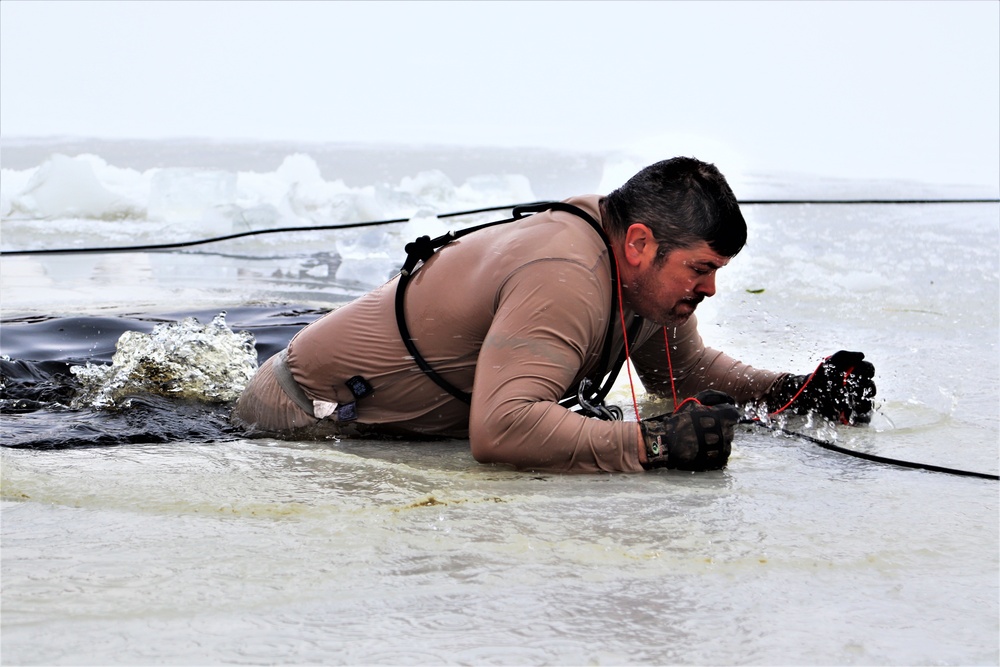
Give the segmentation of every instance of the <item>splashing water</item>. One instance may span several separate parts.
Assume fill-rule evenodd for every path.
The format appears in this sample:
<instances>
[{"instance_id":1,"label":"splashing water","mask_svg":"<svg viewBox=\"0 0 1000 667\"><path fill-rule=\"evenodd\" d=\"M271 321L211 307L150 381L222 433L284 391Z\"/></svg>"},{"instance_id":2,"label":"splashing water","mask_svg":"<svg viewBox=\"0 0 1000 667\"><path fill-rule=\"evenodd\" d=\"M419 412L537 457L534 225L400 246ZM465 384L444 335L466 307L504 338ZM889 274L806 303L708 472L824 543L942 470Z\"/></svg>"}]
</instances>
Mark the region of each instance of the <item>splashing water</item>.
<instances>
[{"instance_id":1,"label":"splashing water","mask_svg":"<svg viewBox=\"0 0 1000 667\"><path fill-rule=\"evenodd\" d=\"M81 385L72 403L73 408L114 408L135 394L149 394L212 403L226 403L236 400L257 369L257 354L254 348L254 336L247 332L234 332L227 326L223 311L207 325L202 325L194 318L187 318L179 322L158 325L148 334L128 330L120 337L111 365L88 364L70 369Z\"/></svg>"}]
</instances>

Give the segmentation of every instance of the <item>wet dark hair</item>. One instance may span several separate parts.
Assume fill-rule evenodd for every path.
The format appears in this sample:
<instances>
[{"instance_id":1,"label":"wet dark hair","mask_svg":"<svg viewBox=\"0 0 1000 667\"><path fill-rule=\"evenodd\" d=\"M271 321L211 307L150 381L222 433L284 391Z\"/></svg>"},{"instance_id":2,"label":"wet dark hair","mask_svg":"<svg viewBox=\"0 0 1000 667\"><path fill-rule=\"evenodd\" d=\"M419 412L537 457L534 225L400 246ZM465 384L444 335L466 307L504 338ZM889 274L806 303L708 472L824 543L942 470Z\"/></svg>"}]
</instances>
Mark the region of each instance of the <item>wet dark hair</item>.
<instances>
[{"instance_id":1,"label":"wet dark hair","mask_svg":"<svg viewBox=\"0 0 1000 667\"><path fill-rule=\"evenodd\" d=\"M724 177L715 166L689 157L676 157L646 167L602 200L602 211L607 220L609 235L623 237L631 224L640 223L648 226L659 244L656 261L661 262L671 250L692 246L704 240L717 253L726 257L734 256L746 245L747 228L736 198Z\"/></svg>"}]
</instances>

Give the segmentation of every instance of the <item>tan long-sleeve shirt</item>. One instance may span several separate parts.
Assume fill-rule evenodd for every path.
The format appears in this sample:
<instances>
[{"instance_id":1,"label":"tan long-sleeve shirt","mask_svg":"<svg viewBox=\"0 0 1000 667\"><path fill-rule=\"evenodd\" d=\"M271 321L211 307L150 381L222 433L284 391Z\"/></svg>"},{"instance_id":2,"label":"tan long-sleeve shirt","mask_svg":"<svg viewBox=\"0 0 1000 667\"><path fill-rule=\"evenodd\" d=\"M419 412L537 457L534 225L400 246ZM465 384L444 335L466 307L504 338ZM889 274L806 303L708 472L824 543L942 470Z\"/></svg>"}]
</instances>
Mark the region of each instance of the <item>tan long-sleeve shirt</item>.
<instances>
[{"instance_id":1,"label":"tan long-sleeve shirt","mask_svg":"<svg viewBox=\"0 0 1000 667\"><path fill-rule=\"evenodd\" d=\"M595 375L610 317L631 322L632 312L611 313L613 283L607 248L598 233L575 214L549 211L475 232L443 247L415 272L406 291L406 320L419 352L437 373L460 390L472 392L471 407L443 390L419 369L401 340L395 317L396 279L321 318L298 333L287 348L287 366L309 399L343 404L355 400L344 382L353 376L364 376L375 392L357 402L358 423L404 433L469 438L474 456L480 461L512 464L520 468L587 472L642 470L638 456L641 435L636 422L598 421L567 410L557 403L585 377ZM694 318L669 332L671 355L678 394L686 397L708 387L723 390L742 402L760 398L780 375L752 368L703 345ZM289 402L270 372L259 372L236 406L237 421L267 431L284 432L316 420ZM670 394L670 377L662 328L646 321L630 346L633 362L648 392ZM600 219L597 195L566 200ZM611 364L622 347L622 327L615 325Z\"/></svg>"}]
</instances>

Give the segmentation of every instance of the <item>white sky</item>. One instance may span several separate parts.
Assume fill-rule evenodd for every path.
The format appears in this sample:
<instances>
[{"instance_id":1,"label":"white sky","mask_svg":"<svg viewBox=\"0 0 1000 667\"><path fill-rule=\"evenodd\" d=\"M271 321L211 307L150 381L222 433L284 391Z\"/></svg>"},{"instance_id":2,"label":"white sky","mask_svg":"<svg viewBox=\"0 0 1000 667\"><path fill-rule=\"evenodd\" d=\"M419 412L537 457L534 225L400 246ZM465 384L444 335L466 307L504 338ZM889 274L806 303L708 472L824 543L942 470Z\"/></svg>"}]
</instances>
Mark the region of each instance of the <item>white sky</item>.
<instances>
[{"instance_id":1,"label":"white sky","mask_svg":"<svg viewBox=\"0 0 1000 667\"><path fill-rule=\"evenodd\" d=\"M54 2L3 0L0 4L0 132L5 137L65 136L115 138L187 137L553 147L585 150L632 149L655 159L683 153L749 172L780 171L1000 186L1000 3L991 1L787 2L316 2Z\"/></svg>"}]
</instances>

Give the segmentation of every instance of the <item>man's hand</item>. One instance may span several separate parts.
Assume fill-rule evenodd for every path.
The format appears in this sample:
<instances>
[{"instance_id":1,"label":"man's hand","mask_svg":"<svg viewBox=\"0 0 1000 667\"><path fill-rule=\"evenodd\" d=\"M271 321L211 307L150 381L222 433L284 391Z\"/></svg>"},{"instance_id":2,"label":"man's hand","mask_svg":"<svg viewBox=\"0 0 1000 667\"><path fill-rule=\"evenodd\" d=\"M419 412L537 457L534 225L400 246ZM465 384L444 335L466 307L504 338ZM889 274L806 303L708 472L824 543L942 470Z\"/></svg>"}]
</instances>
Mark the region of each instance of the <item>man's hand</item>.
<instances>
[{"instance_id":1,"label":"man's hand","mask_svg":"<svg viewBox=\"0 0 1000 667\"><path fill-rule=\"evenodd\" d=\"M640 424L645 440L647 463L643 465L648 469L662 467L681 470L700 471L720 469L727 464L735 427L741 416L732 397L718 391L707 390L682 403L673 413L642 420Z\"/></svg>"},{"instance_id":2,"label":"man's hand","mask_svg":"<svg viewBox=\"0 0 1000 667\"><path fill-rule=\"evenodd\" d=\"M873 406L872 398L876 395L873 364L864 360L864 354L860 352L839 351L823 361L811 376L786 376L775 390L764 399L775 414L789 408L798 415L813 411L828 419L849 424L869 422Z\"/></svg>"}]
</instances>

